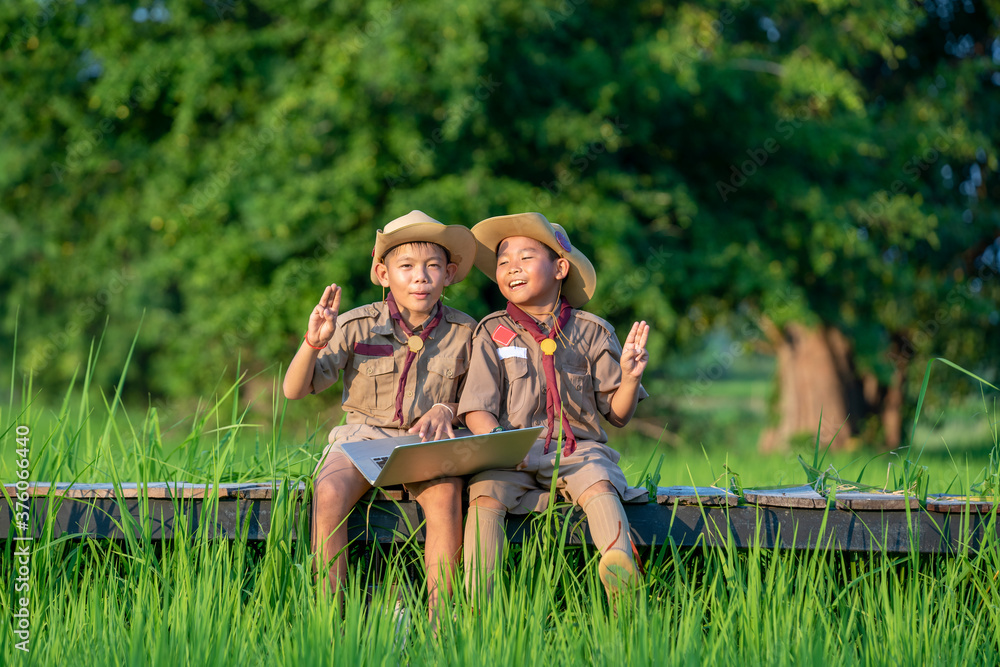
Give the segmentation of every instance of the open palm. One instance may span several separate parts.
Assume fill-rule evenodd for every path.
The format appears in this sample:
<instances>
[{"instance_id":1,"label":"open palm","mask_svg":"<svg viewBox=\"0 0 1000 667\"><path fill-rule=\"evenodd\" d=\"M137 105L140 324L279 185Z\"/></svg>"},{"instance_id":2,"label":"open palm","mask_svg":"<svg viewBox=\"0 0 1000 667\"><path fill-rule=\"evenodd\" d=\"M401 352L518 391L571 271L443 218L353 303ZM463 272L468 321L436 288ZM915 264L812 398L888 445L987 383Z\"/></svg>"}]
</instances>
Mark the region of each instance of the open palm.
<instances>
[{"instance_id":1,"label":"open palm","mask_svg":"<svg viewBox=\"0 0 1000 667\"><path fill-rule=\"evenodd\" d=\"M649 326L644 320L633 324L624 344L620 364L623 377L629 377L640 379L648 363L649 356L646 347L649 331Z\"/></svg>"},{"instance_id":2,"label":"open palm","mask_svg":"<svg viewBox=\"0 0 1000 667\"><path fill-rule=\"evenodd\" d=\"M320 347L327 345L335 332L341 299L341 288L334 283L326 287L322 297L311 313L308 326L308 340L313 346Z\"/></svg>"}]
</instances>

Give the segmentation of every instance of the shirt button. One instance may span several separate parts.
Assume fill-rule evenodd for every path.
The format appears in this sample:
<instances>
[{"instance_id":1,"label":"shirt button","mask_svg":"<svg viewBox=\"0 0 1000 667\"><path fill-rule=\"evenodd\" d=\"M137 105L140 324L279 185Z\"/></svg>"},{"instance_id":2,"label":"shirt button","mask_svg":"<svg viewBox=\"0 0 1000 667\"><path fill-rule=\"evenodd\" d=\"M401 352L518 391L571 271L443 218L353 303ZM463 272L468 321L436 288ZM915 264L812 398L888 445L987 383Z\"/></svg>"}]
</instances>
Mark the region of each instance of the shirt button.
<instances>
[{"instance_id":1,"label":"shirt button","mask_svg":"<svg viewBox=\"0 0 1000 667\"><path fill-rule=\"evenodd\" d=\"M374 374L373 373L373 368L371 367L370 366L367 370L367 374L370 375Z\"/></svg>"},{"instance_id":2,"label":"shirt button","mask_svg":"<svg viewBox=\"0 0 1000 667\"><path fill-rule=\"evenodd\" d=\"M448 378L452 378L453 376L453 371L449 369L449 370L446 371L446 375Z\"/></svg>"},{"instance_id":3,"label":"shirt button","mask_svg":"<svg viewBox=\"0 0 1000 667\"><path fill-rule=\"evenodd\" d=\"M412 397L413 395L413 391L407 391L406 394L407 397Z\"/></svg>"}]
</instances>

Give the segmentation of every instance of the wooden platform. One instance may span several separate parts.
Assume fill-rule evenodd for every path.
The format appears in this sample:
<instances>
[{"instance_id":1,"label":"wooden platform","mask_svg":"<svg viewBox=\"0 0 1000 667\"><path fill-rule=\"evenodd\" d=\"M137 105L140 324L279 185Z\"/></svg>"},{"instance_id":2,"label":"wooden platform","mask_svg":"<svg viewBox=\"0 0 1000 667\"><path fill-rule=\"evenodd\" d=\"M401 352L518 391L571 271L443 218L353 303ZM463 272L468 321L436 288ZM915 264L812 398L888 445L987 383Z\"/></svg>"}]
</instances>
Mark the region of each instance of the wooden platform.
<instances>
[{"instance_id":1,"label":"wooden platform","mask_svg":"<svg viewBox=\"0 0 1000 667\"><path fill-rule=\"evenodd\" d=\"M714 487L659 487L655 500L625 505L637 546L672 544L681 547L714 547L729 544L741 548L757 545L767 548L939 553L956 553L966 548L976 550L990 533L999 538L996 503L984 499L932 495L923 506L914 498L899 494L841 493L830 499L807 487L744 491L742 497ZM136 485L32 483L28 490L31 534L39 538L49 514L53 512L52 537L123 539L129 530L138 535L141 517L147 517L151 540L172 539L180 522L187 523L189 535L203 528L210 536L231 539L244 532L249 541L266 540L272 525L301 520L303 485L288 487L266 483L206 485L179 482ZM358 506L348 523L352 539L384 543L424 539L422 510L401 490L371 492ZM516 543L528 538L536 527L533 517L511 517L507 524L508 537ZM591 541L582 512L572 513L571 545ZM12 535L13 509L8 505L0 514L0 540ZM17 487L8 484L5 491L16 502Z\"/></svg>"}]
</instances>

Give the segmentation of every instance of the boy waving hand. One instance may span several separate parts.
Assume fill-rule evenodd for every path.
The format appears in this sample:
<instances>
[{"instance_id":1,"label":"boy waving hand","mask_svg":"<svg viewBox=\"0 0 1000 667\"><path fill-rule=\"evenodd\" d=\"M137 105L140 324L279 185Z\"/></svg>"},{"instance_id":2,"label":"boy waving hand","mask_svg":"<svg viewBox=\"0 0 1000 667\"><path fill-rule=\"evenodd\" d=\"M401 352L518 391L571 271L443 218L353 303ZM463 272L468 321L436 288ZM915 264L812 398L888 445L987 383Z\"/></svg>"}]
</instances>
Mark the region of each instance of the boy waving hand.
<instances>
[{"instance_id":1,"label":"boy waving hand","mask_svg":"<svg viewBox=\"0 0 1000 667\"><path fill-rule=\"evenodd\" d=\"M340 313L341 291L336 284L328 286L311 313L304 339L286 374L282 388L289 399L299 399L332 386L344 372L343 406L347 423L334 429L315 473L312 539L320 564L320 572L335 590L346 575L347 515L371 486L339 447L343 443L419 433L426 441L454 436L458 396L465 379L475 319L440 302L444 287L461 281L471 268L476 247L474 238L465 226L445 225L417 210L394 220L377 232L370 275L372 282L390 290L385 300ZM461 549L462 479L450 477L404 485L425 511L427 533L425 555L431 619L435 617L439 585L448 585Z\"/></svg>"}]
</instances>

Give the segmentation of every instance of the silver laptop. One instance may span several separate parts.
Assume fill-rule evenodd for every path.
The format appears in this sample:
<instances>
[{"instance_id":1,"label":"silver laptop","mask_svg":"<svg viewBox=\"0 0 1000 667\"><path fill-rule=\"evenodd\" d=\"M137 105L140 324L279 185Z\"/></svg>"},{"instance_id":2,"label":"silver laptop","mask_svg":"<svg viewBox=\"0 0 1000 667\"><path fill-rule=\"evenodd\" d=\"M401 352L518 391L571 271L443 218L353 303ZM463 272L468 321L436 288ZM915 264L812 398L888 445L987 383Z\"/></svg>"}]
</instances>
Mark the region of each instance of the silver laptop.
<instances>
[{"instance_id":1,"label":"silver laptop","mask_svg":"<svg viewBox=\"0 0 1000 667\"><path fill-rule=\"evenodd\" d=\"M417 435L344 443L342 449L372 486L382 487L443 477L466 475L497 468L513 468L521 462L542 431L541 426L488 434L476 435L465 429L455 430L456 438L421 443Z\"/></svg>"}]
</instances>

